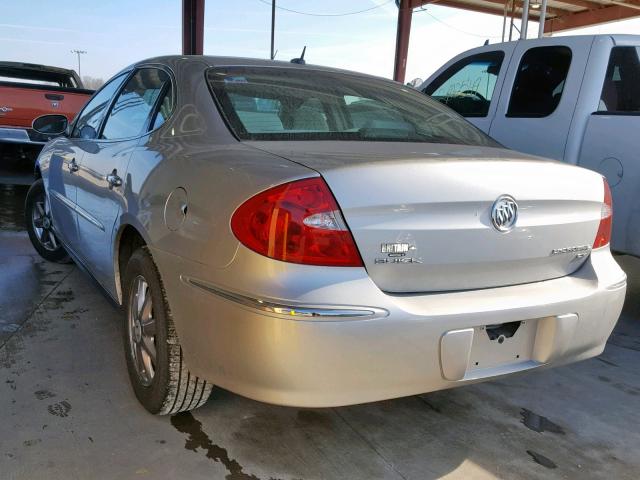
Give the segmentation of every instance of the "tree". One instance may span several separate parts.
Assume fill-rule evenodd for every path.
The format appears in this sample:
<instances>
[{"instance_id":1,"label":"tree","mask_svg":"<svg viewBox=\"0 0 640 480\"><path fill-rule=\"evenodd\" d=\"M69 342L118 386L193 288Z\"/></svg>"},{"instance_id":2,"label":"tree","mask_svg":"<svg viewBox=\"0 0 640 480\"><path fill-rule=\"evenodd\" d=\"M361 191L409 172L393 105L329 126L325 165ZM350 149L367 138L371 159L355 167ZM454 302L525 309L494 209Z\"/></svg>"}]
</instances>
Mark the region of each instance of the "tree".
<instances>
[{"instance_id":1,"label":"tree","mask_svg":"<svg viewBox=\"0 0 640 480\"><path fill-rule=\"evenodd\" d=\"M103 79L89 76L83 76L82 80L83 82L84 88L89 89L95 90L99 88L105 83Z\"/></svg>"}]
</instances>

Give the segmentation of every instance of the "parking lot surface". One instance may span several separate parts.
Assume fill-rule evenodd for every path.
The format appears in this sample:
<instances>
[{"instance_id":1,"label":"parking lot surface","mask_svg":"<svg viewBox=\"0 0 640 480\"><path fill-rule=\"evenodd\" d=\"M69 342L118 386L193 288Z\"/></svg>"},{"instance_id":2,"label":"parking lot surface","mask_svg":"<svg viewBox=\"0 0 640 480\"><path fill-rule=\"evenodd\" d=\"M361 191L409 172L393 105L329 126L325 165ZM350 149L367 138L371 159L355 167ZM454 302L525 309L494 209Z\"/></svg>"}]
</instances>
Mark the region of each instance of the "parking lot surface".
<instances>
[{"instance_id":1,"label":"parking lot surface","mask_svg":"<svg viewBox=\"0 0 640 480\"><path fill-rule=\"evenodd\" d=\"M498 478L521 479L640 479L640 259L617 257L630 278L623 316L601 357L571 365L447 391L351 407L324 409L283 408L252 401L218 388L206 405L193 412L170 417L153 417L139 405L129 385L121 344L121 314L75 266L44 263L31 247L21 217L26 186L0 185L0 398L0 478L5 479L315 479L373 479Z\"/></svg>"}]
</instances>

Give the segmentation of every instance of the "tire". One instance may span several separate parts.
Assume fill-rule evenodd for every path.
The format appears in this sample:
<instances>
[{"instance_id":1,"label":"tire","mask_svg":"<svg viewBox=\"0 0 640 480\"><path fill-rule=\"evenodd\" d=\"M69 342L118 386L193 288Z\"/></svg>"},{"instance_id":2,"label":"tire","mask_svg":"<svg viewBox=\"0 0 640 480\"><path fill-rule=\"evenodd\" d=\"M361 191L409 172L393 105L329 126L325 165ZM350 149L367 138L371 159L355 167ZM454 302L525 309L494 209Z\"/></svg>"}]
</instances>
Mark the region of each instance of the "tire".
<instances>
[{"instance_id":1,"label":"tire","mask_svg":"<svg viewBox=\"0 0 640 480\"><path fill-rule=\"evenodd\" d=\"M124 320L123 337L127 367L131 383L136 396L142 405L151 413L160 415L173 414L183 411L193 410L206 402L212 390L212 384L190 373L184 361L182 349L177 336L163 285L159 273L147 247L140 247L133 253L125 269L124 292L125 316Z\"/></svg>"},{"instance_id":2,"label":"tire","mask_svg":"<svg viewBox=\"0 0 640 480\"><path fill-rule=\"evenodd\" d=\"M70 262L70 259L62 244L57 238L53 231L53 220L50 213L49 202L45 192L44 184L42 179L38 179L31 186L27 194L25 204L25 223L27 227L27 231L32 244L41 257L51 262L64 263Z\"/></svg>"}]
</instances>

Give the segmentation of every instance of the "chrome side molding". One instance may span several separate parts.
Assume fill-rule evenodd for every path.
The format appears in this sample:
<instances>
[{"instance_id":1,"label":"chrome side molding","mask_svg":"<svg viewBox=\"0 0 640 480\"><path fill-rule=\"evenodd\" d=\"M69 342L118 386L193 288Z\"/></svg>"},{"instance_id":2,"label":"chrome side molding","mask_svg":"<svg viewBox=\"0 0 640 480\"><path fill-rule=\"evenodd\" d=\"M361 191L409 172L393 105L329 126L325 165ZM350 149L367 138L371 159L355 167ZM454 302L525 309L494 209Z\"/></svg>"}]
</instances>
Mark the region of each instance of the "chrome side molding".
<instances>
[{"instance_id":1,"label":"chrome side molding","mask_svg":"<svg viewBox=\"0 0 640 480\"><path fill-rule=\"evenodd\" d=\"M89 222L102 231L106 231L104 225L96 218L87 211L74 202L69 199L63 195L56 191L50 191L54 198L55 198Z\"/></svg>"},{"instance_id":2,"label":"chrome side molding","mask_svg":"<svg viewBox=\"0 0 640 480\"><path fill-rule=\"evenodd\" d=\"M181 275L181 280L187 284L254 310L271 315L289 319L323 321L338 321L361 320L386 317L390 314L387 310L375 307L361 306L321 306L297 304L284 304L274 300L266 298L262 299L251 297L230 291L204 281Z\"/></svg>"}]
</instances>

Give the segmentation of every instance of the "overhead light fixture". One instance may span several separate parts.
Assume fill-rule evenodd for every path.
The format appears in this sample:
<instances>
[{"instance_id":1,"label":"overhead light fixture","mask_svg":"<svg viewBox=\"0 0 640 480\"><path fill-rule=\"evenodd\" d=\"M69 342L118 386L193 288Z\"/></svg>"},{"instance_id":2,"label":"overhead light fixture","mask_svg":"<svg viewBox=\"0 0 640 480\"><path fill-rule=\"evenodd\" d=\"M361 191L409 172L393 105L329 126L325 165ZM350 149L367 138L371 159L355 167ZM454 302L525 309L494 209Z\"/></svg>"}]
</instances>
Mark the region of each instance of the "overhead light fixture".
<instances>
[{"instance_id":1,"label":"overhead light fixture","mask_svg":"<svg viewBox=\"0 0 640 480\"><path fill-rule=\"evenodd\" d=\"M530 5L532 9L537 10L541 8L541 5L538 0L533 0Z\"/></svg>"}]
</instances>

